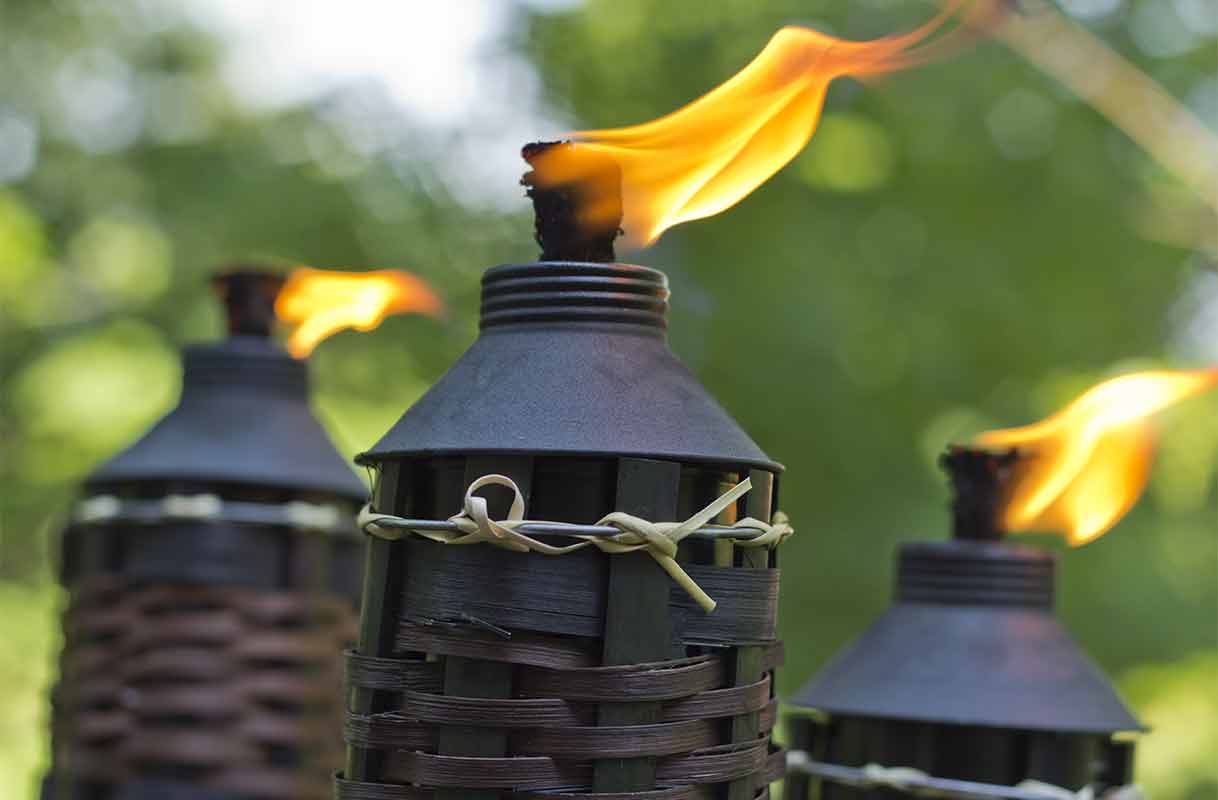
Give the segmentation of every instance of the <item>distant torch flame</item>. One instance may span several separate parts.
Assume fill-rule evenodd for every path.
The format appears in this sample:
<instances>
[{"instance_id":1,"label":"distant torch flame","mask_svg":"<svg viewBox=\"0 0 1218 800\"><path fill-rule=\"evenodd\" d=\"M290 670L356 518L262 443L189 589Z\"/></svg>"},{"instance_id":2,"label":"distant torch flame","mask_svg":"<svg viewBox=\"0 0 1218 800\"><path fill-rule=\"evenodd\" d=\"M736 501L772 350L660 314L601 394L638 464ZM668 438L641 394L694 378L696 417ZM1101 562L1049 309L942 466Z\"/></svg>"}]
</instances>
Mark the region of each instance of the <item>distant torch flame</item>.
<instances>
[{"instance_id":1,"label":"distant torch flame","mask_svg":"<svg viewBox=\"0 0 1218 800\"><path fill-rule=\"evenodd\" d=\"M294 326L287 341L287 348L294 357L304 358L322 341L338 331L349 328L364 331L372 330L389 314L415 312L437 316L443 309L442 302L425 281L407 272L392 270L365 272L326 271L300 267L292 273L276 298L275 311L280 321Z\"/></svg>"},{"instance_id":2,"label":"distant torch flame","mask_svg":"<svg viewBox=\"0 0 1218 800\"><path fill-rule=\"evenodd\" d=\"M639 246L653 243L665 230L680 223L714 215L736 204L792 160L810 140L818 123L829 82L841 76L866 77L903 69L936 58L997 19L998 2L947 2L937 16L912 32L864 42L844 41L807 28L790 26L777 31L763 51L739 73L701 98L664 117L632 127L575 132L576 148L552 148L532 162L538 185L558 185L605 178L594 153L609 154L621 167L622 226L625 244ZM589 227L602 228L615 222L616 204L580 209L582 221ZM962 24L929 44L924 42L954 17ZM596 191L593 195L616 197L616 191Z\"/></svg>"},{"instance_id":3,"label":"distant torch flame","mask_svg":"<svg viewBox=\"0 0 1218 800\"><path fill-rule=\"evenodd\" d=\"M1032 530L1062 532L1073 546L1082 544L1101 536L1131 508L1145 487L1154 452L1155 436L1148 419L1153 413L1218 385L1218 368L1192 371L1149 371L1122 376L1094 386L1061 411L1043 421L1024 427L982 433L974 443L986 449L1017 448L1022 454L1011 482L1011 494L1003 512L1002 526L1009 531Z\"/></svg>"}]
</instances>

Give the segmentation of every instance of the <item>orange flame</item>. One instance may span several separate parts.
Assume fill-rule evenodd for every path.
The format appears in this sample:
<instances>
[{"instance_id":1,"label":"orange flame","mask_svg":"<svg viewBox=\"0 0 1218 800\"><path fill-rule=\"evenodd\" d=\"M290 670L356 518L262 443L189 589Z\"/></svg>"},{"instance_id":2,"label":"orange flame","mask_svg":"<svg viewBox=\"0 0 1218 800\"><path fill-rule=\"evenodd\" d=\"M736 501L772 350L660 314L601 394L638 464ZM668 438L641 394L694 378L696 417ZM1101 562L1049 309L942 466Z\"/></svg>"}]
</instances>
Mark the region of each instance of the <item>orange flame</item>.
<instances>
[{"instance_id":1,"label":"orange flame","mask_svg":"<svg viewBox=\"0 0 1218 800\"><path fill-rule=\"evenodd\" d=\"M1102 535L1134 505L1145 486L1154 452L1155 436L1148 417L1173 404L1218 385L1218 367L1192 371L1150 371L1120 376L1095 386L1053 416L1032 425L982 433L975 444L988 449L1018 448L1023 452L1011 484L1011 494L1003 512L1003 527L1009 530L1063 531L1071 545L1081 545Z\"/></svg>"},{"instance_id":2,"label":"orange flame","mask_svg":"<svg viewBox=\"0 0 1218 800\"><path fill-rule=\"evenodd\" d=\"M594 154L611 156L621 168L622 227L627 245L650 245L667 229L680 223L711 216L735 205L794 158L812 137L818 123L829 82L841 76L866 77L911 67L942 54L973 32L997 20L1001 4L990 0L949 0L932 20L909 33L863 42L844 41L804 27L788 26L778 31L759 55L735 76L694 102L653 122L618 129L581 131L572 135L578 147L552 148L533 161L536 182L548 186L607 179ZM583 224L600 230L616 222L617 205L610 203L581 209ZM924 41L958 15L962 24L932 43ZM596 196L616 197L617 191L595 191Z\"/></svg>"},{"instance_id":3,"label":"orange flame","mask_svg":"<svg viewBox=\"0 0 1218 800\"><path fill-rule=\"evenodd\" d=\"M348 328L364 331L373 330L389 314L415 312L436 316L443 311L443 303L422 278L403 271L387 270L359 273L301 268L292 272L276 298L275 311L280 321L295 325L288 338L287 349L296 358L304 358L322 341L336 332Z\"/></svg>"}]
</instances>

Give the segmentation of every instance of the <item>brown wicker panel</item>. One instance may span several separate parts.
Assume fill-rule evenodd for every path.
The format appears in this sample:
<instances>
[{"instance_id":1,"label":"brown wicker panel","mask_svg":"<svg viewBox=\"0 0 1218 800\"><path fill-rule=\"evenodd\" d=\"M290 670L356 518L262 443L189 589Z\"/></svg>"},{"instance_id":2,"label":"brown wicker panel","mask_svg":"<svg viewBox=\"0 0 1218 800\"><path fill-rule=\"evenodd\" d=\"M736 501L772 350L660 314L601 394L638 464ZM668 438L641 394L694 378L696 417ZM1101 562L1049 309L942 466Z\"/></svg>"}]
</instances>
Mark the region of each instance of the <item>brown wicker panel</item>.
<instances>
[{"instance_id":1,"label":"brown wicker panel","mask_svg":"<svg viewBox=\"0 0 1218 800\"><path fill-rule=\"evenodd\" d=\"M723 796L732 781L745 781L750 798L766 797L768 783L783 776L783 753L768 740L777 716L771 674L783 659L781 642L772 640L760 645L759 680L743 683L732 681L733 648L723 646L683 648L700 654L656 662L610 666L598 665L594 640L517 629L506 637L470 626L398 620L395 657L373 657L347 652L348 688L391 692L391 710L368 714L348 712L344 732L348 745L379 754L378 781L338 779L334 787L337 800L407 799L442 800L451 792L487 791L504 798L569 797L607 800L628 795L590 791L595 762L608 758L657 757L657 790L630 794L646 800L708 800ZM441 676L446 658L460 657L511 665L513 690L510 697L472 697L443 693ZM445 728L502 731L507 757L450 756L439 753ZM605 704L653 702L659 706L654 723L606 726L597 723ZM724 732L733 719L750 713L758 716L757 737L729 744ZM456 583L473 594L479 579L462 570ZM500 558L530 558L548 566L557 562L507 553ZM555 604L555 616L567 611L569 605ZM552 582L538 581L539 596Z\"/></svg>"},{"instance_id":2,"label":"brown wicker panel","mask_svg":"<svg viewBox=\"0 0 1218 800\"><path fill-rule=\"evenodd\" d=\"M90 577L76 582L64 620L65 640L60 683L55 691L53 733L57 772L78 780L109 782L170 775L206 788L270 800L321 800L330 794L330 772L341 760L341 652L355 637L356 616L348 601L302 593L197 585L127 584L115 577Z\"/></svg>"}]
</instances>

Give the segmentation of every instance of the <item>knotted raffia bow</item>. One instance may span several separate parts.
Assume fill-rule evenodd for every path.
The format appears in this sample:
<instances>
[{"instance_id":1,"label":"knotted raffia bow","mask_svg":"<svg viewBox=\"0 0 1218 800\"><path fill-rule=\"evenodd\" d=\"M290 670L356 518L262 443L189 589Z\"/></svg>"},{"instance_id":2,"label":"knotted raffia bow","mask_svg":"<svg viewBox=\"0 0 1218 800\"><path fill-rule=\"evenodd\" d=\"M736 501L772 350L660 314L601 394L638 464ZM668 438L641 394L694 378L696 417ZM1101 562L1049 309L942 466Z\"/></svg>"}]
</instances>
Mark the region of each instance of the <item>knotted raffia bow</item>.
<instances>
[{"instance_id":1,"label":"knotted raffia bow","mask_svg":"<svg viewBox=\"0 0 1218 800\"><path fill-rule=\"evenodd\" d=\"M693 532L701 528L751 489L751 480L746 478L684 522L654 522L623 512L611 512L598 521L597 525L617 527L622 533L610 536L593 536L573 532L561 534L580 540L569 545L553 545L519 532L515 528L541 522L524 519L524 498L515 482L503 475L489 473L472 482L465 493L462 511L447 520L458 526L459 532L409 529L408 533L446 544L466 544L489 543L518 552L534 552L546 555L561 555L592 546L612 555L644 550L707 612L713 611L716 604L683 569L675 559L679 543ZM760 532L757 537L732 541L739 546L756 547L776 545L794 532L785 515L777 513L770 524L750 517L734 523L734 527L752 528ZM514 497L506 519L498 521L490 519L486 500L475 493L489 484L502 486L512 490ZM380 527L376 522L393 517L373 512L367 504L361 511L358 520L361 528L384 538L398 538L403 532L399 529ZM562 524L545 522L551 526Z\"/></svg>"}]
</instances>

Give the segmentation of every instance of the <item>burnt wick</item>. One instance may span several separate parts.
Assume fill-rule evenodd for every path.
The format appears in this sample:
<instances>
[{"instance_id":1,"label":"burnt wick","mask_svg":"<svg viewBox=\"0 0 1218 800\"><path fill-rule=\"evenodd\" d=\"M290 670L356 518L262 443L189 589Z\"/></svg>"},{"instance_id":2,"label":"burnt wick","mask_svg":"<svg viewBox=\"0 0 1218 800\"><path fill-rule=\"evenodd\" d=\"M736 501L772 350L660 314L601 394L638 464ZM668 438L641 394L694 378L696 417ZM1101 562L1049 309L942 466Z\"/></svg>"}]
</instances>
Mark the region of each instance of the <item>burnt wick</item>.
<instances>
[{"instance_id":1,"label":"burnt wick","mask_svg":"<svg viewBox=\"0 0 1218 800\"><path fill-rule=\"evenodd\" d=\"M1003 452L995 452L951 444L939 459L940 465L948 474L952 489L953 536L957 539L988 540L995 541L1002 538L1004 531L1001 521L1001 513L1009 498L1010 480L1021 454L1013 449Z\"/></svg>"},{"instance_id":2,"label":"burnt wick","mask_svg":"<svg viewBox=\"0 0 1218 800\"><path fill-rule=\"evenodd\" d=\"M212 279L212 284L225 309L229 334L268 337L275 327L276 319L274 308L276 299L284 283L284 277L251 264L232 264Z\"/></svg>"},{"instance_id":3,"label":"burnt wick","mask_svg":"<svg viewBox=\"0 0 1218 800\"><path fill-rule=\"evenodd\" d=\"M614 241L621 232L622 205L620 167L612 158L580 148L578 144L563 141L531 143L522 148L522 156L533 168L520 179L535 208L535 239L542 249L540 261L573 261L611 263L615 261Z\"/></svg>"}]
</instances>

